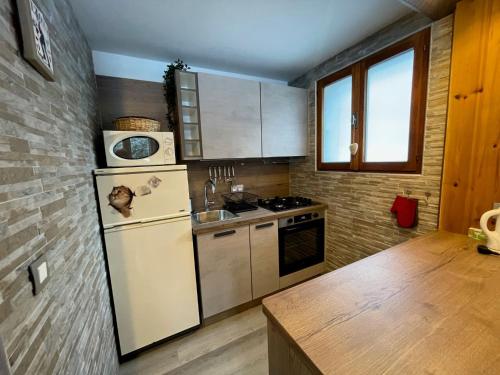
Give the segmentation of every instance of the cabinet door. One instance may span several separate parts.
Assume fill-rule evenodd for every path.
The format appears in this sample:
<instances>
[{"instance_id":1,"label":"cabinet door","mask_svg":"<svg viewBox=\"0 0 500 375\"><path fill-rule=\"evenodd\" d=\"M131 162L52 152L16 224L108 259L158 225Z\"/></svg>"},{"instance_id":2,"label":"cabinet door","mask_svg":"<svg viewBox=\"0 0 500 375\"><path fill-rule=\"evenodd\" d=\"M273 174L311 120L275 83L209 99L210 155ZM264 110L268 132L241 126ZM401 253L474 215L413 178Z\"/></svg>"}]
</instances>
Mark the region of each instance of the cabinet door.
<instances>
[{"instance_id":1,"label":"cabinet door","mask_svg":"<svg viewBox=\"0 0 500 375\"><path fill-rule=\"evenodd\" d=\"M199 107L197 77L196 73L177 70L175 72L178 118L178 123L179 127L176 133L176 137L178 152L182 160L197 160L202 159L201 132L199 118Z\"/></svg>"},{"instance_id":2,"label":"cabinet door","mask_svg":"<svg viewBox=\"0 0 500 375\"><path fill-rule=\"evenodd\" d=\"M252 300L250 256L249 235L249 226L244 226L200 235L197 237L200 283L203 314L205 318Z\"/></svg>"},{"instance_id":3,"label":"cabinet door","mask_svg":"<svg viewBox=\"0 0 500 375\"><path fill-rule=\"evenodd\" d=\"M276 291L279 287L279 253L278 230L277 220L274 221L250 225L251 266L252 264L252 282L253 298L255 299Z\"/></svg>"},{"instance_id":4,"label":"cabinet door","mask_svg":"<svg viewBox=\"0 0 500 375\"><path fill-rule=\"evenodd\" d=\"M203 159L210 159L247 158L261 157L261 130L259 82L212 75L198 72L198 80L200 115L202 135Z\"/></svg>"},{"instance_id":5,"label":"cabinet door","mask_svg":"<svg viewBox=\"0 0 500 375\"><path fill-rule=\"evenodd\" d=\"M283 85L265 83L261 83L262 119L262 143L263 157L305 156L307 152L307 90Z\"/></svg>"}]
</instances>

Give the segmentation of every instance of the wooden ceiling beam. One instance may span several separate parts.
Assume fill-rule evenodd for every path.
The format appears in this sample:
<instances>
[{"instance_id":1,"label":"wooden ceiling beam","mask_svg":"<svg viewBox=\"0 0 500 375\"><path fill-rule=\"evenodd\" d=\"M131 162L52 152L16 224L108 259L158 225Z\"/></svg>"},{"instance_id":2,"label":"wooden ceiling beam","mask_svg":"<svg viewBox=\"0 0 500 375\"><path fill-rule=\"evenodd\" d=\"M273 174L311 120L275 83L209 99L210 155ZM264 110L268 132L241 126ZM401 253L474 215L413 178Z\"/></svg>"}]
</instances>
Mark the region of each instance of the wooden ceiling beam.
<instances>
[{"instance_id":1,"label":"wooden ceiling beam","mask_svg":"<svg viewBox=\"0 0 500 375\"><path fill-rule=\"evenodd\" d=\"M452 13L458 0L398 0L402 3L406 5L416 11L422 13L433 20L437 20L442 18Z\"/></svg>"}]
</instances>

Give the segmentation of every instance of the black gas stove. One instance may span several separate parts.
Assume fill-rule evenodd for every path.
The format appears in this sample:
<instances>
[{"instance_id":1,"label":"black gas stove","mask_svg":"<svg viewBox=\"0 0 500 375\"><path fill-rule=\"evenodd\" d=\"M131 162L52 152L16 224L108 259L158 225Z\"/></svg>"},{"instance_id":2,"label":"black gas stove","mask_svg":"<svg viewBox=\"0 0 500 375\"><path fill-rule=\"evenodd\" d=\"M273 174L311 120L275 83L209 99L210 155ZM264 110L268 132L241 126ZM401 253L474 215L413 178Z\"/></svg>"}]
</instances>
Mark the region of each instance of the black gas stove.
<instances>
[{"instance_id":1,"label":"black gas stove","mask_svg":"<svg viewBox=\"0 0 500 375\"><path fill-rule=\"evenodd\" d=\"M295 197L289 196L287 197L279 197L264 199L259 199L258 204L259 206L275 212L278 212L293 209L304 207L312 206L312 200L308 198L300 197Z\"/></svg>"}]
</instances>

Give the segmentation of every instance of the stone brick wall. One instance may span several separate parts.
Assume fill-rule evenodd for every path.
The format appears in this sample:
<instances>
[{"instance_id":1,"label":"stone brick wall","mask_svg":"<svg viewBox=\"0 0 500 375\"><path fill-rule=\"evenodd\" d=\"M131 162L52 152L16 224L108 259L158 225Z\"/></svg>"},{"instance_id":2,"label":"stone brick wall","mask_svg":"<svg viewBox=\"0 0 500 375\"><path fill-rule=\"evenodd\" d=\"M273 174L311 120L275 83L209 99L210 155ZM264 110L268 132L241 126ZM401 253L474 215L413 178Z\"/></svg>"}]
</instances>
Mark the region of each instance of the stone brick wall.
<instances>
[{"instance_id":1,"label":"stone brick wall","mask_svg":"<svg viewBox=\"0 0 500 375\"><path fill-rule=\"evenodd\" d=\"M453 18L450 16L432 24L430 67L422 175L364 173L350 172L317 172L315 166L315 89L313 79L320 78L318 71L305 75L294 83L306 84L309 89L309 155L305 161L292 162L290 166L291 175L290 179L291 193L310 197L329 204L327 219L327 264L330 269L341 267L416 236L437 229L447 105L451 51ZM417 227L412 229L403 229L398 227L389 210L396 195L406 193L419 200L419 222ZM405 19L405 28L392 27L383 31L379 40L398 40L394 34L390 39L385 33L407 32L409 20ZM367 50L362 44L351 49L353 61L360 59L359 51ZM377 34L367 40L372 51L376 46ZM331 63L320 66L339 66L334 62L339 60L334 57ZM342 61L346 66L348 51L343 53ZM420 28L421 21L414 17L416 29Z\"/></svg>"},{"instance_id":2,"label":"stone brick wall","mask_svg":"<svg viewBox=\"0 0 500 375\"><path fill-rule=\"evenodd\" d=\"M47 82L21 57L15 0L0 0L0 333L4 342L13 374L117 374L118 366L108 292L91 171L95 166L94 140L99 127L96 105L96 87L90 50L66 0L49 0L37 1L49 23L56 74L56 83ZM47 256L51 278L42 294L33 297L27 269L28 265L43 253Z\"/></svg>"}]
</instances>

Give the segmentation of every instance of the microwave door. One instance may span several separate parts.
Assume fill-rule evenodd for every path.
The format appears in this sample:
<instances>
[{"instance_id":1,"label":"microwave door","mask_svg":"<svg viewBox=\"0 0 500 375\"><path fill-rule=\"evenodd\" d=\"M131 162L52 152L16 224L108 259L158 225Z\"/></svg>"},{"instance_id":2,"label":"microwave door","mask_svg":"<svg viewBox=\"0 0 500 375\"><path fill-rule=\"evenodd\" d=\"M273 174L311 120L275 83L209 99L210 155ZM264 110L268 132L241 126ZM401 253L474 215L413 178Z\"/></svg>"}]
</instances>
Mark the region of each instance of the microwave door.
<instances>
[{"instance_id":1,"label":"microwave door","mask_svg":"<svg viewBox=\"0 0 500 375\"><path fill-rule=\"evenodd\" d=\"M136 173L118 173L96 176L97 186L101 215L104 228L109 228L114 226L162 219L186 216L190 215L188 182L186 170L167 170Z\"/></svg>"},{"instance_id":2,"label":"microwave door","mask_svg":"<svg viewBox=\"0 0 500 375\"><path fill-rule=\"evenodd\" d=\"M158 164L159 162L155 163L154 159L158 158L160 152L161 140L155 135L156 133L149 134L138 132L118 132L110 131L104 133L104 138L106 150L106 155L107 165L111 167L116 166L128 166L151 165Z\"/></svg>"},{"instance_id":3,"label":"microwave door","mask_svg":"<svg viewBox=\"0 0 500 375\"><path fill-rule=\"evenodd\" d=\"M106 151L106 159L108 167L137 166L149 166L156 165L175 164L175 158L173 134L169 132L147 132L111 131L104 131L104 140Z\"/></svg>"},{"instance_id":4,"label":"microwave door","mask_svg":"<svg viewBox=\"0 0 500 375\"><path fill-rule=\"evenodd\" d=\"M120 158L128 160L134 160L147 159L151 157L159 151L160 145L158 141L152 137L139 135L140 136L134 136L128 137L115 143L113 147L113 155L117 156Z\"/></svg>"}]
</instances>

